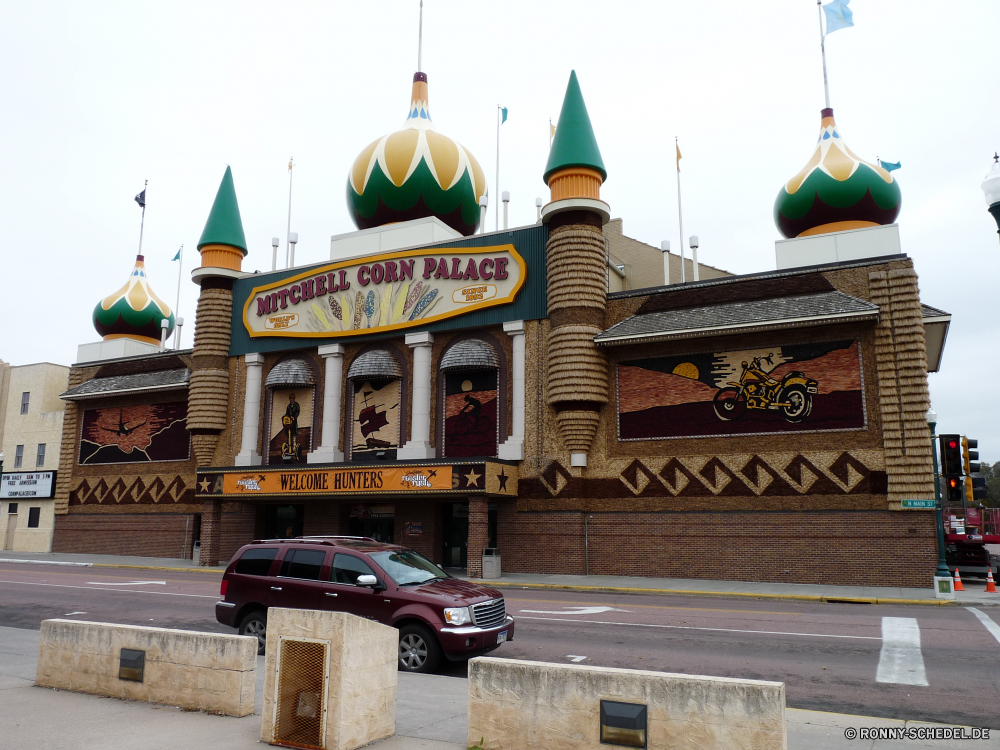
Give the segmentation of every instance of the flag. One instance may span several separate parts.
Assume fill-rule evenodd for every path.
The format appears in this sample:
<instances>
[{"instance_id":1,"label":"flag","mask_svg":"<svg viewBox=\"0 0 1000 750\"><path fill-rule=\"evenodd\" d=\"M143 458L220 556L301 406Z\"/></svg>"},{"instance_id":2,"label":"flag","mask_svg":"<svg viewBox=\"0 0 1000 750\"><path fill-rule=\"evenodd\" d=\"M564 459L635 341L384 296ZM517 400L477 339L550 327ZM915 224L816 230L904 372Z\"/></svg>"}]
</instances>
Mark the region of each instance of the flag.
<instances>
[{"instance_id":1,"label":"flag","mask_svg":"<svg viewBox=\"0 0 1000 750\"><path fill-rule=\"evenodd\" d=\"M893 163L880 160L880 166L887 171L890 172L900 168L902 164L899 162Z\"/></svg>"},{"instance_id":2,"label":"flag","mask_svg":"<svg viewBox=\"0 0 1000 750\"><path fill-rule=\"evenodd\" d=\"M845 28L853 26L853 13L847 6L851 0L834 0L826 5L822 6L826 16L826 34Z\"/></svg>"},{"instance_id":3,"label":"flag","mask_svg":"<svg viewBox=\"0 0 1000 750\"><path fill-rule=\"evenodd\" d=\"M145 194L146 190L144 189L142 192L135 196L135 200L140 207L145 208L146 203L145 202Z\"/></svg>"},{"instance_id":4,"label":"flag","mask_svg":"<svg viewBox=\"0 0 1000 750\"><path fill-rule=\"evenodd\" d=\"M172 258L172 261L177 261L181 259L181 257L182 247L177 251L176 255Z\"/></svg>"},{"instance_id":5,"label":"flag","mask_svg":"<svg viewBox=\"0 0 1000 750\"><path fill-rule=\"evenodd\" d=\"M288 170L291 171L293 167L293 161L290 157L290 160L288 164Z\"/></svg>"},{"instance_id":6,"label":"flag","mask_svg":"<svg viewBox=\"0 0 1000 750\"><path fill-rule=\"evenodd\" d=\"M682 155L679 149L679 145L675 143L676 153L676 159L677 171L680 172L680 162Z\"/></svg>"},{"instance_id":7,"label":"flag","mask_svg":"<svg viewBox=\"0 0 1000 750\"><path fill-rule=\"evenodd\" d=\"M508 115L508 111L506 107L501 107L501 124L505 123L506 120Z\"/></svg>"},{"instance_id":8,"label":"flag","mask_svg":"<svg viewBox=\"0 0 1000 750\"><path fill-rule=\"evenodd\" d=\"M550 138L554 137L554 136L556 132L556 126L551 123L551 120L550 122Z\"/></svg>"}]
</instances>

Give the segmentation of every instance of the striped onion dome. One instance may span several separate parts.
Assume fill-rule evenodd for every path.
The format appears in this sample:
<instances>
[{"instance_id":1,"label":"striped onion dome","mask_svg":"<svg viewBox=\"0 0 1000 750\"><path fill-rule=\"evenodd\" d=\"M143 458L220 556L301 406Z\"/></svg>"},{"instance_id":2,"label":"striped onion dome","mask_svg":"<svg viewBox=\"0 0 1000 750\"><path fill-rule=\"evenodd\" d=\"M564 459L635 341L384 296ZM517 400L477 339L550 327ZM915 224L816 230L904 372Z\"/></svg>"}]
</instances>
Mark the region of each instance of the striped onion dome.
<instances>
[{"instance_id":1,"label":"striped onion dome","mask_svg":"<svg viewBox=\"0 0 1000 750\"><path fill-rule=\"evenodd\" d=\"M468 339L456 343L448 349L442 357L439 366L441 370L478 369L497 369L499 365L495 350L487 343L479 339Z\"/></svg>"},{"instance_id":2,"label":"striped onion dome","mask_svg":"<svg viewBox=\"0 0 1000 750\"><path fill-rule=\"evenodd\" d=\"M314 372L307 362L300 358L290 358L280 362L271 369L265 381L265 388L271 388L305 386L315 385Z\"/></svg>"},{"instance_id":3,"label":"striped onion dome","mask_svg":"<svg viewBox=\"0 0 1000 750\"><path fill-rule=\"evenodd\" d=\"M167 335L172 332L175 322L174 316L169 307L150 289L144 263L144 256L138 255L133 269L127 282L119 290L105 298L95 306L93 313L93 325L104 340L126 338L159 345L161 334L161 321L168 320Z\"/></svg>"},{"instance_id":4,"label":"striped onion dome","mask_svg":"<svg viewBox=\"0 0 1000 750\"><path fill-rule=\"evenodd\" d=\"M385 379L402 377L402 371L395 357L388 351L381 349L375 349L363 353L354 359L348 371L347 380Z\"/></svg>"},{"instance_id":5,"label":"striped onion dome","mask_svg":"<svg viewBox=\"0 0 1000 750\"><path fill-rule=\"evenodd\" d=\"M437 132L429 114L427 75L419 71L414 75L411 101L406 120L400 130L375 140L362 150L350 170L347 182L347 200L352 219L360 230L392 223L434 216L464 235L474 235L479 223L479 199L487 193L486 179L482 169L472 154L455 141Z\"/></svg>"},{"instance_id":6,"label":"striped onion dome","mask_svg":"<svg viewBox=\"0 0 1000 750\"><path fill-rule=\"evenodd\" d=\"M855 155L846 144L834 119L832 109L823 109L821 113L821 128L816 148L807 165L781 188L774 205L774 220L780 232L787 238L806 236L891 224L898 218L901 206L901 193L899 185L890 172Z\"/></svg>"}]
</instances>

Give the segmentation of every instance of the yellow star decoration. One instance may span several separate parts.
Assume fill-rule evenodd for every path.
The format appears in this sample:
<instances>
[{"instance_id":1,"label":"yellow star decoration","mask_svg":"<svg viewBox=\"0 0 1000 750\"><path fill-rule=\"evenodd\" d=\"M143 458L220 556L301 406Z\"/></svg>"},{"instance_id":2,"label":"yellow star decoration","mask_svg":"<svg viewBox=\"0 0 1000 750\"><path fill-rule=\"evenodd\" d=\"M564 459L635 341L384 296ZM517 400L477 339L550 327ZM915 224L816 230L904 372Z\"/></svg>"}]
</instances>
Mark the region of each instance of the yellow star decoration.
<instances>
[{"instance_id":1,"label":"yellow star decoration","mask_svg":"<svg viewBox=\"0 0 1000 750\"><path fill-rule=\"evenodd\" d=\"M198 482L198 485L201 491L206 493L209 492L210 481L206 478Z\"/></svg>"},{"instance_id":2,"label":"yellow star decoration","mask_svg":"<svg viewBox=\"0 0 1000 750\"><path fill-rule=\"evenodd\" d=\"M469 474L465 475L467 480L468 485L474 487L478 487L478 480L482 475L477 474L474 469L471 469Z\"/></svg>"}]
</instances>

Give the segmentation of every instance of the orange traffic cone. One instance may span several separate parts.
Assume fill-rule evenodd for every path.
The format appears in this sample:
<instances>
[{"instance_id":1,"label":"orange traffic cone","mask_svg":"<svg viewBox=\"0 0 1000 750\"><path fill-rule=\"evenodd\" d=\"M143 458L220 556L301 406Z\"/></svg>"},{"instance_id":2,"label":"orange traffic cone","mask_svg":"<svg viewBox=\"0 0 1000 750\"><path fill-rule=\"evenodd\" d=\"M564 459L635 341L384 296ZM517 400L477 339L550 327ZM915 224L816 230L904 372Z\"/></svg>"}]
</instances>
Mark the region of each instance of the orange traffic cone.
<instances>
[{"instance_id":1,"label":"orange traffic cone","mask_svg":"<svg viewBox=\"0 0 1000 750\"><path fill-rule=\"evenodd\" d=\"M988 593L997 593L997 591L994 580L992 572L992 568L988 568L988 573L986 587L985 591Z\"/></svg>"},{"instance_id":2,"label":"orange traffic cone","mask_svg":"<svg viewBox=\"0 0 1000 750\"><path fill-rule=\"evenodd\" d=\"M957 566L954 575L954 584L953 591L963 591L965 590L961 580Z\"/></svg>"}]
</instances>

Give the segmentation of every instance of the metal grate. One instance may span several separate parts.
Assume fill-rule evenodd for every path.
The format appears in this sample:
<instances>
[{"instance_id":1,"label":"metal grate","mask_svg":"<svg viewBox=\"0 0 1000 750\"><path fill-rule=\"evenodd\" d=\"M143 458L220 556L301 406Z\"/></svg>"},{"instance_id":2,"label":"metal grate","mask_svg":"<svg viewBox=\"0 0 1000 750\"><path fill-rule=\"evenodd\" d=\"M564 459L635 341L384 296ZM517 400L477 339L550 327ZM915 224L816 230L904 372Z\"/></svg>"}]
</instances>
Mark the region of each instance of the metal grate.
<instances>
[{"instance_id":1,"label":"metal grate","mask_svg":"<svg viewBox=\"0 0 1000 750\"><path fill-rule=\"evenodd\" d=\"M287 746L301 748L322 748L324 741L327 649L328 643L286 639L281 639L281 643L277 678L277 692L275 708L274 734L275 742Z\"/></svg>"},{"instance_id":2,"label":"metal grate","mask_svg":"<svg viewBox=\"0 0 1000 750\"><path fill-rule=\"evenodd\" d=\"M505 600L502 598L485 602L473 606L473 618L476 625L482 628L489 628L501 625L505 622L506 617L505 604Z\"/></svg>"}]
</instances>

